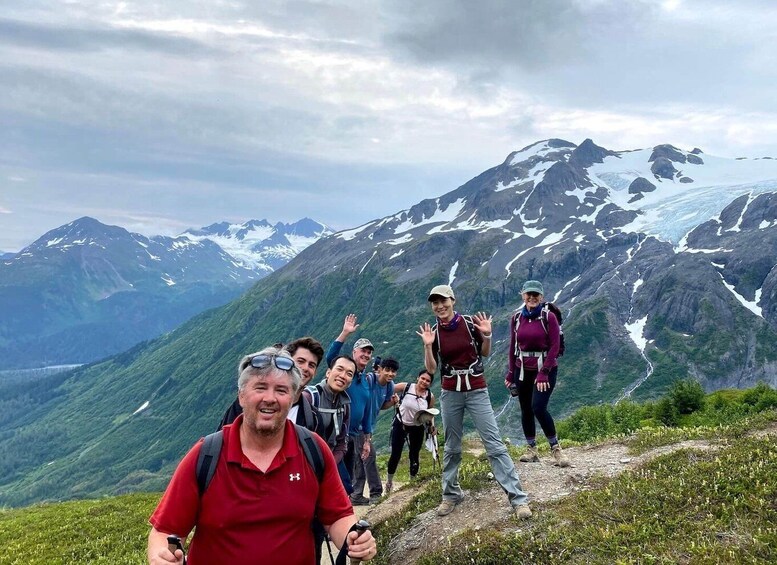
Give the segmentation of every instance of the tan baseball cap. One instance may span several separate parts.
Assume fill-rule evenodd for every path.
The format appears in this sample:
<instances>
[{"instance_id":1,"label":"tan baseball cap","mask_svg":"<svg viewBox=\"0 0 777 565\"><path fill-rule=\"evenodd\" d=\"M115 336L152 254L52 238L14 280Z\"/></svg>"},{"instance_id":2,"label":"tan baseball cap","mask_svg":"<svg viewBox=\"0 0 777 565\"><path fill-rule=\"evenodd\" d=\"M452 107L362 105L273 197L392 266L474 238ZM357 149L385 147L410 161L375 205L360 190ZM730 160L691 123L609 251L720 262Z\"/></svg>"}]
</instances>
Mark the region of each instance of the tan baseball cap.
<instances>
[{"instance_id":1,"label":"tan baseball cap","mask_svg":"<svg viewBox=\"0 0 777 565\"><path fill-rule=\"evenodd\" d=\"M437 285L431 290L429 294L428 301L432 301L432 296L442 296L440 297L455 299L455 296L452 288L448 285Z\"/></svg>"}]
</instances>

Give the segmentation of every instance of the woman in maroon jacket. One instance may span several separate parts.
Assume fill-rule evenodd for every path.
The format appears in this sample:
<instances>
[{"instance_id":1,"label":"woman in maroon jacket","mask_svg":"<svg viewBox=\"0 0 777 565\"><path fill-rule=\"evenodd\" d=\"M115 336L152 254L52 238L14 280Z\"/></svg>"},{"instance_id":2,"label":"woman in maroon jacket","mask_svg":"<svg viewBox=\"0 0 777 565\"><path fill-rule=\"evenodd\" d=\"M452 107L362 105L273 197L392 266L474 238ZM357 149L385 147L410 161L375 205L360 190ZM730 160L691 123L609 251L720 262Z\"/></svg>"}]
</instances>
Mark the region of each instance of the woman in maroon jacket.
<instances>
[{"instance_id":1,"label":"woman in maroon jacket","mask_svg":"<svg viewBox=\"0 0 777 565\"><path fill-rule=\"evenodd\" d=\"M544 288L539 281L529 280L524 283L521 290L524 304L510 320L510 347L508 353L508 371L505 381L513 396L518 396L521 409L522 428L527 442L527 451L519 460L523 462L540 462L536 445L536 418L548 440L557 466L566 467L570 465L558 442L554 421L548 410L549 399L555 387L558 369L557 362L560 340L560 326L555 314L547 309L543 300Z\"/></svg>"},{"instance_id":2,"label":"woman in maroon jacket","mask_svg":"<svg viewBox=\"0 0 777 565\"><path fill-rule=\"evenodd\" d=\"M471 316L460 314L454 309L456 301L453 290L449 285L437 285L430 291L428 300L437 322L434 326L424 322L418 333L424 345L424 361L426 369L431 376L440 366L442 381L439 399L445 438L443 460L442 485L442 501L436 512L440 516L449 515L463 499L464 494L459 483L459 467L461 463L465 413L469 415L482 441L495 479L506 493L517 518L528 519L532 514L528 504L528 495L523 491L515 466L501 437L489 397L482 358L491 354L492 317L482 312Z\"/></svg>"}]
</instances>

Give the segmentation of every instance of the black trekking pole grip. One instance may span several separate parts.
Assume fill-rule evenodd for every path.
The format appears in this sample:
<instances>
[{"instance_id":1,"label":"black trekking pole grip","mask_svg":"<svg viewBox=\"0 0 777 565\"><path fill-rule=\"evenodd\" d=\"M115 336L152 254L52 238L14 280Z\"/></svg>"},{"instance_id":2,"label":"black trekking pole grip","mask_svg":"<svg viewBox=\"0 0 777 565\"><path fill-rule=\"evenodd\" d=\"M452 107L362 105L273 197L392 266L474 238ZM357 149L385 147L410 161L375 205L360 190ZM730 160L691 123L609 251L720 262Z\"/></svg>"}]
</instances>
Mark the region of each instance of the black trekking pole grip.
<instances>
[{"instance_id":1,"label":"black trekking pole grip","mask_svg":"<svg viewBox=\"0 0 777 565\"><path fill-rule=\"evenodd\" d=\"M360 520L352 525L344 539L336 560L334 565L346 565L346 561L348 553L348 533L355 531L360 535L371 527L370 523L365 520ZM357 565L361 563L361 559L350 558L350 565Z\"/></svg>"},{"instance_id":2,"label":"black trekking pole grip","mask_svg":"<svg viewBox=\"0 0 777 565\"><path fill-rule=\"evenodd\" d=\"M168 535L167 538L169 551L174 554L177 549L179 549L183 552L184 551L182 542L180 538L176 535ZM186 565L186 557L184 552L183 560L183 564Z\"/></svg>"}]
</instances>

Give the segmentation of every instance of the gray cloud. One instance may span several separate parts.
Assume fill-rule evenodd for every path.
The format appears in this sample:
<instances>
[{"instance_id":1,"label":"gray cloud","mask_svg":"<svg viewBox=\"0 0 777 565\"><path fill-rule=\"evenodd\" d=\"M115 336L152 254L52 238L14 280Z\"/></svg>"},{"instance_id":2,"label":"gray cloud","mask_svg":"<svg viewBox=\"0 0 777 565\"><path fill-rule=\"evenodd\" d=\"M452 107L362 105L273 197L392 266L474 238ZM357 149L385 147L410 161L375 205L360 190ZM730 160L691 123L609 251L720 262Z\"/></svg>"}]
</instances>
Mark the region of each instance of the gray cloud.
<instances>
[{"instance_id":1,"label":"gray cloud","mask_svg":"<svg viewBox=\"0 0 777 565\"><path fill-rule=\"evenodd\" d=\"M569 64L573 60L581 57L586 45L585 37L590 33L586 23L593 21L576 4L563 0L499 0L488 2L430 0L420 5L415 2L401 1L394 15L394 29L385 36L389 44L404 49L418 61L433 64L438 63L496 69L515 66L530 71L552 66Z\"/></svg>"},{"instance_id":2,"label":"gray cloud","mask_svg":"<svg viewBox=\"0 0 777 565\"><path fill-rule=\"evenodd\" d=\"M207 46L201 42L189 38L129 29L121 29L110 27L75 27L34 23L0 18L0 45L48 50L67 51L96 51L137 49L175 54L183 54L191 56L201 56L219 51L213 46Z\"/></svg>"},{"instance_id":3,"label":"gray cloud","mask_svg":"<svg viewBox=\"0 0 777 565\"><path fill-rule=\"evenodd\" d=\"M485 2L431 0L415 11L409 2L402 2L393 14L394 28L385 35L386 44L416 63L450 69L475 90L489 91L488 84L494 82L528 90L541 100L583 106L611 107L612 101L626 106L650 101L659 104L683 102L698 104L758 104L763 110L774 110L772 101L776 96L773 65L753 63L775 59L777 47L774 41L762 42L753 38L772 34L767 30L777 24L777 10L772 2L754 1L739 3L734 9L729 2L695 0L680 2L674 11L654 2L539 0L500 0Z\"/></svg>"}]
</instances>

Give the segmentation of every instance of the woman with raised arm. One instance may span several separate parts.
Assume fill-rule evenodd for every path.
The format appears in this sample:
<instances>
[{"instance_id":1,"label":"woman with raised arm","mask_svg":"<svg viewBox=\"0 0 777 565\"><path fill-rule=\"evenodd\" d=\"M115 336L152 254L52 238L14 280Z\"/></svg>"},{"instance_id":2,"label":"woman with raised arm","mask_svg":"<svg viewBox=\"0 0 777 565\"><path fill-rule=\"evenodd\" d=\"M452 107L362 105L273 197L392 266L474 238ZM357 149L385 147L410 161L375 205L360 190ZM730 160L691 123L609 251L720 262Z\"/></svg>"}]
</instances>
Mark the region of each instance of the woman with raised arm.
<instances>
[{"instance_id":1,"label":"woman with raised arm","mask_svg":"<svg viewBox=\"0 0 777 565\"><path fill-rule=\"evenodd\" d=\"M425 322L417 333L423 341L425 368L433 375L439 365L442 378L440 400L445 443L443 460L442 501L437 510L439 517L451 513L464 497L458 478L458 471L461 459L464 413L469 414L482 441L495 478L507 494L510 503L519 519L528 519L532 514L528 504L528 496L523 492L515 466L501 438L487 388L482 359L491 353L492 319L482 311L473 316L463 315L454 310L455 298L452 288L447 285L437 285L430 291L428 300L438 322L432 326Z\"/></svg>"}]
</instances>

